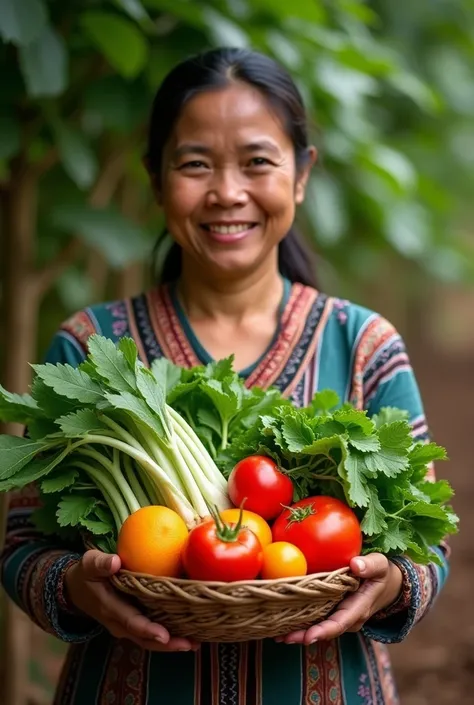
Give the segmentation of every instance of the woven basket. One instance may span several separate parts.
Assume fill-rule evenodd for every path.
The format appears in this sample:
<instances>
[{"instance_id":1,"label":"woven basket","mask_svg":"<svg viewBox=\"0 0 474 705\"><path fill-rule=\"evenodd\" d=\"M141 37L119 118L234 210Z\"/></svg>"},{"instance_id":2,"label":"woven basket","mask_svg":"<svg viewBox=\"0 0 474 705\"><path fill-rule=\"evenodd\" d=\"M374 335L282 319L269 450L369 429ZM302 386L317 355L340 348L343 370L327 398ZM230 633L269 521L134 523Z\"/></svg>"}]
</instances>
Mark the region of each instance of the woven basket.
<instances>
[{"instance_id":1,"label":"woven basket","mask_svg":"<svg viewBox=\"0 0 474 705\"><path fill-rule=\"evenodd\" d=\"M359 580L349 574L349 569L345 568L331 573L316 574L303 577L226 583L214 582L202 582L183 579L159 578L123 570L111 579L116 588L137 600L151 619L165 626L173 635L191 638L201 642L236 642L280 636L301 629L305 629L325 618L347 593L355 591L359 585Z\"/></svg>"}]
</instances>

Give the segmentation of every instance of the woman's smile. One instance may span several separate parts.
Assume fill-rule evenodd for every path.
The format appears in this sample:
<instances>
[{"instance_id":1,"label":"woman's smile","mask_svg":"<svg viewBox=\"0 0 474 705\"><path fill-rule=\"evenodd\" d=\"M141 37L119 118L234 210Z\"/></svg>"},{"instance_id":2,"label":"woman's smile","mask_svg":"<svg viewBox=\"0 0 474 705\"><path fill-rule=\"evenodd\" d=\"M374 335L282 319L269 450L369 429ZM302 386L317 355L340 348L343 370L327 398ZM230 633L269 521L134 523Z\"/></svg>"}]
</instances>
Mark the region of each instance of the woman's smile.
<instances>
[{"instance_id":1,"label":"woman's smile","mask_svg":"<svg viewBox=\"0 0 474 705\"><path fill-rule=\"evenodd\" d=\"M232 245L236 243L241 242L249 236L254 235L259 223L250 221L245 222L241 221L226 221L222 222L203 223L201 226L208 238L214 242L224 245Z\"/></svg>"}]
</instances>

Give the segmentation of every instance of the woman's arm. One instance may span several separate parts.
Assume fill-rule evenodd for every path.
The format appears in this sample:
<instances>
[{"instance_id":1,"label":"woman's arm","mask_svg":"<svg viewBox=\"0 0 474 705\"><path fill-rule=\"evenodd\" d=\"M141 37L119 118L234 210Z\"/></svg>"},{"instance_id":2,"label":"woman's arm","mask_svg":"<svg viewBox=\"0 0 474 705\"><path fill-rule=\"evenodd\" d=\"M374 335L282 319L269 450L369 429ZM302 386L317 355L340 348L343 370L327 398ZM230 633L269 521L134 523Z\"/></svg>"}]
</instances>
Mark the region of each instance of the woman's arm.
<instances>
[{"instance_id":1,"label":"woman's arm","mask_svg":"<svg viewBox=\"0 0 474 705\"><path fill-rule=\"evenodd\" d=\"M36 486L31 485L21 491L10 494L5 544L0 554L0 580L10 598L42 629L53 634L64 641L73 642L85 641L96 635L101 629L98 624L83 615L78 615L69 603L65 589L64 577L69 567L79 560L80 556L72 547L62 545L53 538L47 538L37 530L32 520L33 513L41 504ZM59 333L54 339L47 356L46 361L54 363L61 362L77 366L84 357L79 347Z\"/></svg>"},{"instance_id":2,"label":"woman's arm","mask_svg":"<svg viewBox=\"0 0 474 705\"><path fill-rule=\"evenodd\" d=\"M363 381L364 405L370 416L377 413L384 407L396 407L404 409L408 412L415 440L429 442L430 436L419 389L403 340L393 326L381 317L373 322L370 332L372 343L371 355L355 356L356 365L364 360L365 364L357 371ZM441 560L441 566L431 563L427 565L419 565L407 558L401 556L392 560L402 572L402 588L398 599L387 609L377 613L363 628L364 633L375 640L390 643L398 642L404 639L415 625L429 610L442 588L449 574L449 549L445 543L432 547ZM435 467L430 466L427 479L435 480ZM358 349L367 348L367 340L362 336Z\"/></svg>"}]
</instances>

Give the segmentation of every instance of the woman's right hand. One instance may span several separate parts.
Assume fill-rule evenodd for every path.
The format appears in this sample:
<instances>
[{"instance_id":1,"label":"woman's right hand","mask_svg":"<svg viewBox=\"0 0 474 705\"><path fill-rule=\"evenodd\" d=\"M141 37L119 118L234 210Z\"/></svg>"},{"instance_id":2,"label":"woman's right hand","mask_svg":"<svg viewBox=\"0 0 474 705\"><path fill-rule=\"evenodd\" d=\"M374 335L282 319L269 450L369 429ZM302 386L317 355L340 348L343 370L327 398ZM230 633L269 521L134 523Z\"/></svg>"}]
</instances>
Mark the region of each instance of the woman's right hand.
<instances>
[{"instance_id":1,"label":"woman's right hand","mask_svg":"<svg viewBox=\"0 0 474 705\"><path fill-rule=\"evenodd\" d=\"M131 640L143 649L158 651L187 651L199 649L199 644L184 638L172 637L164 627L151 621L135 607L120 596L109 581L110 577L120 570L121 564L119 556L105 554L97 550L88 550L81 559L67 570L65 577L65 584L69 600L76 608L101 624L116 638Z\"/></svg>"}]
</instances>

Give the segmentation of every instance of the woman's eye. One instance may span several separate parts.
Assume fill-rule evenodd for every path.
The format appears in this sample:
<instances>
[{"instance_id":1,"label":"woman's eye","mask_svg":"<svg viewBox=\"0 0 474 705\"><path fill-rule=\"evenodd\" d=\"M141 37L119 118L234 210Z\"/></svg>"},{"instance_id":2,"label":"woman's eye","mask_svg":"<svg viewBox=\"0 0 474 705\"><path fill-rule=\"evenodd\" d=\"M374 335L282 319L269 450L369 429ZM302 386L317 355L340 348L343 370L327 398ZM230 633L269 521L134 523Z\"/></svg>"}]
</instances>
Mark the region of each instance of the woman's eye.
<instances>
[{"instance_id":1,"label":"woman's eye","mask_svg":"<svg viewBox=\"0 0 474 705\"><path fill-rule=\"evenodd\" d=\"M255 157L250 160L250 165L259 167L262 166L267 166L271 164L271 162L267 159L263 157Z\"/></svg>"},{"instance_id":2,"label":"woman's eye","mask_svg":"<svg viewBox=\"0 0 474 705\"><path fill-rule=\"evenodd\" d=\"M201 161L197 160L192 160L180 166L179 169L185 169L189 168L194 169L206 168L207 165Z\"/></svg>"}]
</instances>

